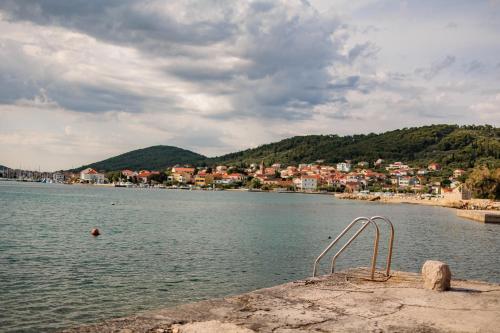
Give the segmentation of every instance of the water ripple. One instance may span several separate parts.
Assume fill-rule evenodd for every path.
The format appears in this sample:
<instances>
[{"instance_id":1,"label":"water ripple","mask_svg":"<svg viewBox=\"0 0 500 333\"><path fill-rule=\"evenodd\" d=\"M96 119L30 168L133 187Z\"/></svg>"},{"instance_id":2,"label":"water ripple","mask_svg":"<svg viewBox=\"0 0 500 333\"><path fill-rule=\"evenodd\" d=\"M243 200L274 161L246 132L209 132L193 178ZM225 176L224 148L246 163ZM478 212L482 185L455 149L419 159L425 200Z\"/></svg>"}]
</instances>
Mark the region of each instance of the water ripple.
<instances>
[{"instance_id":1,"label":"water ripple","mask_svg":"<svg viewBox=\"0 0 500 333\"><path fill-rule=\"evenodd\" d=\"M338 201L326 196L221 192L158 191L14 183L0 184L0 325L2 332L28 332L53 331L61 328L134 313L140 311L243 292L309 276L313 260L330 241L327 237L337 235L349 221L358 215L388 215L395 223L397 232L393 262L395 269L418 271L425 259L433 258L448 262L455 276L500 282L500 226L484 225L457 218L452 210L431 207ZM361 236L338 262L339 268L368 265L371 247L370 234ZM95 239L88 232L96 225L102 230L102 235ZM381 253L386 249L384 242Z\"/></svg>"}]
</instances>

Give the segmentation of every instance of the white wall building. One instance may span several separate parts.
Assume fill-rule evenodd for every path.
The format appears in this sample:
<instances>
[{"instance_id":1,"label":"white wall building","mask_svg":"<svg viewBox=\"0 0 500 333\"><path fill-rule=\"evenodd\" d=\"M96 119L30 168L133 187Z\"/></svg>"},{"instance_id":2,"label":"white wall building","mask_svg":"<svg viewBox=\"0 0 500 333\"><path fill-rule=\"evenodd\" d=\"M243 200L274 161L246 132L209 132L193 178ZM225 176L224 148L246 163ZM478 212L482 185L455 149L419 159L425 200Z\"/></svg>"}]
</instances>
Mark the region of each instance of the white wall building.
<instances>
[{"instance_id":1,"label":"white wall building","mask_svg":"<svg viewBox=\"0 0 500 333\"><path fill-rule=\"evenodd\" d=\"M337 163L336 167L337 169L337 171L344 172L350 172L351 168L351 164L346 162L341 162L343 163Z\"/></svg>"},{"instance_id":2,"label":"white wall building","mask_svg":"<svg viewBox=\"0 0 500 333\"><path fill-rule=\"evenodd\" d=\"M57 183L63 183L65 179L65 177L64 173L60 172L54 172L52 176L53 181Z\"/></svg>"},{"instance_id":3,"label":"white wall building","mask_svg":"<svg viewBox=\"0 0 500 333\"><path fill-rule=\"evenodd\" d=\"M87 181L91 183L102 184L104 183L104 174L100 173L99 173L95 170L91 168L87 168L87 169L81 171L80 175L80 179L84 181Z\"/></svg>"},{"instance_id":4,"label":"white wall building","mask_svg":"<svg viewBox=\"0 0 500 333\"><path fill-rule=\"evenodd\" d=\"M294 183L298 190L305 191L313 191L317 190L318 183L317 178L318 177L307 176L303 176L300 178L296 178L294 179Z\"/></svg>"}]
</instances>

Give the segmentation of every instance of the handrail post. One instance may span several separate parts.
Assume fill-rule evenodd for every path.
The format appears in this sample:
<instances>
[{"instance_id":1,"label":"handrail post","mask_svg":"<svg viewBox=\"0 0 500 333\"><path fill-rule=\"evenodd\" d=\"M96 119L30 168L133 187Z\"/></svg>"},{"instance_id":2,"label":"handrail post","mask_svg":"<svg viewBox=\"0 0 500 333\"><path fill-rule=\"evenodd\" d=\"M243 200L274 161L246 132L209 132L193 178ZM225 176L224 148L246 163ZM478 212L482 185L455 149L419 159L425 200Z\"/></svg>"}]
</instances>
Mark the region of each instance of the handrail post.
<instances>
[{"instance_id":1,"label":"handrail post","mask_svg":"<svg viewBox=\"0 0 500 333\"><path fill-rule=\"evenodd\" d=\"M370 219L371 222L374 223L376 234L374 242L374 248L372 258L371 277L372 280L374 280L375 273L376 267L376 263L378 254L378 250L380 233L379 229L377 224Z\"/></svg>"},{"instance_id":2,"label":"handrail post","mask_svg":"<svg viewBox=\"0 0 500 333\"><path fill-rule=\"evenodd\" d=\"M390 275L390 270L392 258L393 249L394 235L394 227L392 223L388 218L381 216L374 216L370 218L373 221L378 220L382 220L388 224L390 228L390 236L388 249L388 253L386 267L386 276L389 277Z\"/></svg>"},{"instance_id":3,"label":"handrail post","mask_svg":"<svg viewBox=\"0 0 500 333\"><path fill-rule=\"evenodd\" d=\"M334 268L336 260L341 253L348 247L369 224L372 224L375 228L375 236L373 253L371 263L371 279L374 279L375 269L376 271L376 262L378 253L379 235L379 229L376 223L369 218L364 225L350 238L347 242L335 255L332 259L331 266L331 273L334 273Z\"/></svg>"},{"instance_id":4,"label":"handrail post","mask_svg":"<svg viewBox=\"0 0 500 333\"><path fill-rule=\"evenodd\" d=\"M343 237L345 233L351 229L353 225L362 220L370 221L371 220L367 217L358 217L351 222L327 247L316 259L314 263L313 272L313 277L316 277L319 264L320 261L333 246Z\"/></svg>"}]
</instances>

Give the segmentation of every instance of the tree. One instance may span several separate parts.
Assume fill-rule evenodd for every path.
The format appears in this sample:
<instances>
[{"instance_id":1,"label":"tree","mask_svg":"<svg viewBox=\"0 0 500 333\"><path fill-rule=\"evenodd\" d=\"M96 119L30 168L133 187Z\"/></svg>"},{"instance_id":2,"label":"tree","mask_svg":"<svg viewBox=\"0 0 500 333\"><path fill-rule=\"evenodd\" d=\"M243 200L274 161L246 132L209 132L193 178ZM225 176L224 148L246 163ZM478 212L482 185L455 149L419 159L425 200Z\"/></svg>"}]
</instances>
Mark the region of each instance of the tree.
<instances>
[{"instance_id":1,"label":"tree","mask_svg":"<svg viewBox=\"0 0 500 333\"><path fill-rule=\"evenodd\" d=\"M106 173L105 177L111 182L116 182L121 180L119 179L126 178L122 176L121 171L114 171Z\"/></svg>"},{"instance_id":2,"label":"tree","mask_svg":"<svg viewBox=\"0 0 500 333\"><path fill-rule=\"evenodd\" d=\"M250 182L250 186L248 187L253 188L261 188L262 185L261 184L260 180L256 178L253 178Z\"/></svg>"},{"instance_id":3,"label":"tree","mask_svg":"<svg viewBox=\"0 0 500 333\"><path fill-rule=\"evenodd\" d=\"M485 166L480 166L473 169L466 182L467 187L471 190L474 197L476 198L500 200L500 168L492 170L489 169Z\"/></svg>"}]
</instances>

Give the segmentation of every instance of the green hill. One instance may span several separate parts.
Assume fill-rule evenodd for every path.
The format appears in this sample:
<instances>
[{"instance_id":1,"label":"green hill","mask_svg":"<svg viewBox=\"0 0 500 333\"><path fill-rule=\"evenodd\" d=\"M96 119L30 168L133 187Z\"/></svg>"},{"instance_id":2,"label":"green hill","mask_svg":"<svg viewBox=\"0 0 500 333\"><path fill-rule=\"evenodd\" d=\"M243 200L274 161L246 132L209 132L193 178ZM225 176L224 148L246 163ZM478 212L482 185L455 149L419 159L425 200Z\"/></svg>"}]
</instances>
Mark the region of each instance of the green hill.
<instances>
[{"instance_id":1,"label":"green hill","mask_svg":"<svg viewBox=\"0 0 500 333\"><path fill-rule=\"evenodd\" d=\"M80 167L74 170L81 170L89 167L103 171L111 171L127 169L136 170L140 170L144 169L149 170L160 170L178 164L197 164L207 158L204 156L191 151L171 146L158 145L128 152L105 160Z\"/></svg>"},{"instance_id":2,"label":"green hill","mask_svg":"<svg viewBox=\"0 0 500 333\"><path fill-rule=\"evenodd\" d=\"M405 128L378 134L354 135L350 136L322 135L297 136L257 147L213 158L209 158L191 151L171 146L157 146L136 150L95 163L83 166L75 170L91 167L99 170L110 171L126 169L138 170L142 169L159 170L177 164L208 165L224 164L240 166L259 162L263 159L267 165L277 162L287 165L303 163L311 163L317 160L322 160L326 163L334 163L346 160L372 162L380 158L389 162L398 161L414 164L425 165L430 162L437 162L448 168L470 168L477 164L487 164L491 167L500 167L500 129L489 125L479 126L432 125L420 127Z\"/></svg>"},{"instance_id":3,"label":"green hill","mask_svg":"<svg viewBox=\"0 0 500 333\"><path fill-rule=\"evenodd\" d=\"M259 147L208 159L207 164L221 163L236 165L255 163L264 160L267 165L276 162L287 164L309 163L319 160L324 160L326 164L349 160L356 162L363 161L373 162L379 158L389 161L399 161L425 164L429 162L437 162L450 167L459 167L466 168L474 166L477 162L500 166L500 129L489 125L481 126L433 125L428 126L400 129L379 134L355 135L351 136L321 135L297 136L274 143L266 144Z\"/></svg>"}]
</instances>

